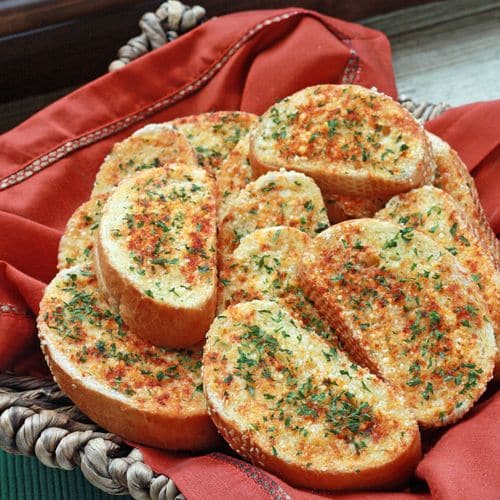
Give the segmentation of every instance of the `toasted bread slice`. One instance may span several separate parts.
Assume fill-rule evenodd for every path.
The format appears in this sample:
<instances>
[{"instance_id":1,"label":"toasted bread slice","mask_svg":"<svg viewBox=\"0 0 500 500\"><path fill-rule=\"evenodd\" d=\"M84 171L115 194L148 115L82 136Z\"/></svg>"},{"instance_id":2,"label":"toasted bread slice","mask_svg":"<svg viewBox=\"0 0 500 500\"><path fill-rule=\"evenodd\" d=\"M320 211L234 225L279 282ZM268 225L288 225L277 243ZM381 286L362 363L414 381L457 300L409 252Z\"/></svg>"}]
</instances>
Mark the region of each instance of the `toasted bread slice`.
<instances>
[{"instance_id":1,"label":"toasted bread slice","mask_svg":"<svg viewBox=\"0 0 500 500\"><path fill-rule=\"evenodd\" d=\"M302 174L283 170L279 172L270 172L247 185L239 194L229 201L226 207L224 216L220 222L218 240L219 261L221 265L234 251L243 237L260 228L283 225L297 228L311 236L325 229L329 224L320 190L316 185L313 180Z\"/></svg>"},{"instance_id":2,"label":"toasted bread slice","mask_svg":"<svg viewBox=\"0 0 500 500\"><path fill-rule=\"evenodd\" d=\"M170 122L174 127L184 133L197 154L199 165L204 167L216 177L222 162L243 136L247 134L251 126L257 121L258 117L251 113L231 111L218 111L179 118Z\"/></svg>"},{"instance_id":3,"label":"toasted bread slice","mask_svg":"<svg viewBox=\"0 0 500 500\"><path fill-rule=\"evenodd\" d=\"M219 219L223 218L227 204L235 196L249 183L253 180L253 175L249 158L249 136L247 133L238 143L221 164L218 172L216 181L218 192L218 209Z\"/></svg>"},{"instance_id":4,"label":"toasted bread slice","mask_svg":"<svg viewBox=\"0 0 500 500\"><path fill-rule=\"evenodd\" d=\"M276 302L256 300L231 306L214 321L208 333L203 358L203 385L211 417L224 438L236 452L251 462L268 470L294 485L315 489L357 489L392 486L403 483L409 477L420 457L420 440L418 428L412 412L404 407L404 399L392 387L363 368L352 363L342 352L334 349L302 326Z\"/></svg>"},{"instance_id":5,"label":"toasted bread slice","mask_svg":"<svg viewBox=\"0 0 500 500\"><path fill-rule=\"evenodd\" d=\"M384 207L388 199L375 197L365 198L334 194L330 194L323 192L323 196L329 219L332 224L355 218L373 217L376 212Z\"/></svg>"},{"instance_id":6,"label":"toasted bread slice","mask_svg":"<svg viewBox=\"0 0 500 500\"><path fill-rule=\"evenodd\" d=\"M65 231L59 243L58 260L58 270L70 267L76 264L89 264L92 260L92 255L95 233L99 225L104 205L107 198L106 194L96 196L83 204L73 213L68 221L66 227Z\"/></svg>"},{"instance_id":7,"label":"toasted bread slice","mask_svg":"<svg viewBox=\"0 0 500 500\"><path fill-rule=\"evenodd\" d=\"M110 193L100 194L95 196L80 206L74 213L68 221L65 231L60 241L58 257L58 270L77 264L87 264L92 260L91 255L94 244L95 234L99 225L105 203ZM194 182L202 182L206 179L206 175L202 169L195 168L191 165L170 163L163 168L167 169L169 178L176 180Z\"/></svg>"},{"instance_id":8,"label":"toasted bread slice","mask_svg":"<svg viewBox=\"0 0 500 500\"><path fill-rule=\"evenodd\" d=\"M314 331L332 344L337 345L337 337L327 322L323 321L315 307L305 296L299 285L297 273L297 266L301 256L308 244L310 237L305 233L295 228L283 226L258 229L244 237L221 272L219 278L218 311L222 312L231 304L257 299L278 300L286 306L294 317L298 319L308 328Z\"/></svg>"},{"instance_id":9,"label":"toasted bread slice","mask_svg":"<svg viewBox=\"0 0 500 500\"><path fill-rule=\"evenodd\" d=\"M500 274L495 268L490 258L485 252L476 235L470 227L468 220L460 205L449 195L440 189L430 186L425 186L392 198L388 203L385 208L377 213L376 217L398 223L424 232L439 244L447 249L462 264L478 287L478 291L488 309L495 333L497 346L500 346ZM497 349L495 373L500 375L500 353Z\"/></svg>"},{"instance_id":10,"label":"toasted bread slice","mask_svg":"<svg viewBox=\"0 0 500 500\"><path fill-rule=\"evenodd\" d=\"M114 145L110 153L105 159L97 175L91 197L112 192L121 180L139 171L162 166L169 163L181 163L196 166L197 160L193 149L184 135L167 123L160 124L150 124L137 131L130 137Z\"/></svg>"},{"instance_id":11,"label":"toasted bread slice","mask_svg":"<svg viewBox=\"0 0 500 500\"><path fill-rule=\"evenodd\" d=\"M443 140L431 133L427 132L432 148L436 164L436 172L434 185L451 195L463 208L481 243L485 250L491 257L497 269L500 269L500 244L490 225L479 200L479 195L473 179L466 166L455 151Z\"/></svg>"},{"instance_id":12,"label":"toasted bread slice","mask_svg":"<svg viewBox=\"0 0 500 500\"><path fill-rule=\"evenodd\" d=\"M202 340L215 314L216 300L216 223L214 182L204 170L198 167L192 167L199 179L205 177L203 182L175 181L170 178L168 169L157 169L141 172L122 181L107 201L97 236L95 250L99 280L102 287L109 295L112 305L116 307L133 332L156 345L178 348L195 344Z\"/></svg>"},{"instance_id":13,"label":"toasted bread slice","mask_svg":"<svg viewBox=\"0 0 500 500\"><path fill-rule=\"evenodd\" d=\"M313 240L304 254L299 270L300 282L307 295L335 329L353 358L399 388L422 426L428 428L453 423L464 415L484 391L493 373L496 345L492 326L485 306L479 296L476 284L466 276L464 269L453 256L423 233L378 219L358 219L334 225Z\"/></svg>"},{"instance_id":14,"label":"toasted bread slice","mask_svg":"<svg viewBox=\"0 0 500 500\"><path fill-rule=\"evenodd\" d=\"M74 266L59 273L46 289L40 308L38 327L43 352L55 379L64 391L83 412L102 427L126 439L155 447L182 450L209 450L218 444L218 435L208 415L201 383L201 347L180 351L169 351L155 347L130 333L120 316L113 312L99 288L91 266Z\"/></svg>"},{"instance_id":15,"label":"toasted bread slice","mask_svg":"<svg viewBox=\"0 0 500 500\"><path fill-rule=\"evenodd\" d=\"M433 160L429 144L423 128L407 110L386 95L355 85L319 85L304 89L282 100L264 113L258 126L253 129L250 139L250 156L252 167L257 175L282 168L300 171L312 177L324 192L360 197L387 197L419 186L431 177Z\"/></svg>"}]
</instances>

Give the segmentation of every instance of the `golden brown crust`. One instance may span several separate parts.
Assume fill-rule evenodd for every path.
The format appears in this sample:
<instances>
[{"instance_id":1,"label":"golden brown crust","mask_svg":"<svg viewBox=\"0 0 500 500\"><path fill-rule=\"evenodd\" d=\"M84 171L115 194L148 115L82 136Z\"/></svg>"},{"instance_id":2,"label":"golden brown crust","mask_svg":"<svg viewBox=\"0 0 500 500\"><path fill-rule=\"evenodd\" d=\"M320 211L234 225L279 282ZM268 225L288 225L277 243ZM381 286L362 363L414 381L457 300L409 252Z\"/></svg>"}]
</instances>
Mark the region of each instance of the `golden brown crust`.
<instances>
[{"instance_id":1,"label":"golden brown crust","mask_svg":"<svg viewBox=\"0 0 500 500\"><path fill-rule=\"evenodd\" d=\"M155 171L142 172L122 182L110 198L106 206L96 240L95 255L98 279L101 286L133 332L154 344L174 348L180 348L195 344L202 340L215 314L216 300L216 226L215 200L213 182L205 173L204 182L178 182L170 180L169 169L155 169ZM124 214L120 208L127 207ZM202 172L197 166L194 170Z\"/></svg>"},{"instance_id":2,"label":"golden brown crust","mask_svg":"<svg viewBox=\"0 0 500 500\"><path fill-rule=\"evenodd\" d=\"M412 473L420 457L420 435L413 415L403 407L403 400L394 389L352 362L340 351L334 349L296 323L280 305L269 301L253 301L229 307L213 324L208 334L204 352L203 371L204 387L211 417L225 439L238 454L255 464L269 470L293 485L317 489L385 488L404 483Z\"/></svg>"},{"instance_id":3,"label":"golden brown crust","mask_svg":"<svg viewBox=\"0 0 500 500\"><path fill-rule=\"evenodd\" d=\"M375 219L358 219L334 225L314 239L304 254L299 271L300 282L306 293L320 311L335 328L347 349L354 359L391 382L403 392L408 405L414 410L420 424L425 427L436 427L454 422L463 416L484 391L492 375L496 348L493 330L485 307L477 292L476 285L466 277L463 269L453 257L423 233Z\"/></svg>"},{"instance_id":4,"label":"golden brown crust","mask_svg":"<svg viewBox=\"0 0 500 500\"><path fill-rule=\"evenodd\" d=\"M209 417L201 392L199 346L195 351L171 352L161 351L132 335L118 316L110 313L104 297L99 291L91 267L75 266L58 274L47 288L41 303L37 324L43 352L56 381L64 391L86 415L105 429L129 440L161 448L198 451L212 450L219 443L219 437Z\"/></svg>"},{"instance_id":5,"label":"golden brown crust","mask_svg":"<svg viewBox=\"0 0 500 500\"><path fill-rule=\"evenodd\" d=\"M433 184L453 197L463 208L484 249L491 258L496 268L500 270L500 243L490 225L480 202L478 193L475 183L466 166L455 151L444 141L432 133L427 132L432 147L436 165L436 172Z\"/></svg>"},{"instance_id":6,"label":"golden brown crust","mask_svg":"<svg viewBox=\"0 0 500 500\"><path fill-rule=\"evenodd\" d=\"M300 171L312 177L324 192L360 197L387 197L416 187L428 181L432 176L432 154L423 129L408 111L387 96L355 85L320 85L304 89L282 100L264 113L259 124L252 130L250 138L250 159L255 175L282 168Z\"/></svg>"}]
</instances>

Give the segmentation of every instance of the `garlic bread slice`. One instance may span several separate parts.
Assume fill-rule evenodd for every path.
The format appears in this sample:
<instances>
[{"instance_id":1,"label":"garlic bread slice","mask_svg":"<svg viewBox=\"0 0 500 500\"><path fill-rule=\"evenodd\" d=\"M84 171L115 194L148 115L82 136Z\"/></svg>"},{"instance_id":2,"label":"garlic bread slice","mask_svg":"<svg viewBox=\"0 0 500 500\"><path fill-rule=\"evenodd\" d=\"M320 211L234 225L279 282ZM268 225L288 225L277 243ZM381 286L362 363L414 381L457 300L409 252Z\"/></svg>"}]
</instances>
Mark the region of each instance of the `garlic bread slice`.
<instances>
[{"instance_id":1,"label":"garlic bread slice","mask_svg":"<svg viewBox=\"0 0 500 500\"><path fill-rule=\"evenodd\" d=\"M230 199L235 196L249 183L253 180L253 175L249 158L249 137L247 133L238 143L221 164L216 181L218 192L218 216L220 221L225 213L225 209Z\"/></svg>"},{"instance_id":2,"label":"garlic bread slice","mask_svg":"<svg viewBox=\"0 0 500 500\"><path fill-rule=\"evenodd\" d=\"M497 269L500 269L500 244L488 221L479 199L479 195L473 178L470 174L467 167L453 149L444 141L432 133L427 132L432 148L436 164L436 172L434 185L452 196L462 207L471 225L477 234L481 244L493 261Z\"/></svg>"},{"instance_id":3,"label":"garlic bread slice","mask_svg":"<svg viewBox=\"0 0 500 500\"><path fill-rule=\"evenodd\" d=\"M337 337L327 322L323 320L314 306L305 296L299 285L297 267L302 254L309 243L310 237L305 233L295 228L283 226L258 229L244 237L219 275L218 311L222 313L229 305L256 299L278 300L287 307L290 313L307 327L315 332L333 345L337 345Z\"/></svg>"},{"instance_id":4,"label":"garlic bread slice","mask_svg":"<svg viewBox=\"0 0 500 500\"><path fill-rule=\"evenodd\" d=\"M96 239L95 254L100 284L133 332L156 345L178 348L192 345L202 340L214 316L216 304L216 222L214 182L204 170L193 166L193 181L173 181L168 168L159 168L139 173L122 181L107 201Z\"/></svg>"},{"instance_id":5,"label":"garlic bread slice","mask_svg":"<svg viewBox=\"0 0 500 500\"><path fill-rule=\"evenodd\" d=\"M465 269L474 283L488 310L494 329L498 348L500 344L500 274L496 269L474 232L470 227L464 211L458 203L449 195L440 189L432 186L425 186L392 198L383 210L377 212L376 217L382 219L398 223L408 228L412 228L423 232L455 256ZM500 352L497 351L495 372L500 372Z\"/></svg>"},{"instance_id":6,"label":"garlic bread slice","mask_svg":"<svg viewBox=\"0 0 500 500\"><path fill-rule=\"evenodd\" d=\"M257 120L257 116L250 113L235 111L217 111L178 118L170 122L174 127L185 135L197 154L198 164L217 177L221 164L229 153L248 132L250 128Z\"/></svg>"},{"instance_id":7,"label":"garlic bread slice","mask_svg":"<svg viewBox=\"0 0 500 500\"><path fill-rule=\"evenodd\" d=\"M347 350L355 360L381 376L400 390L422 426L428 428L450 424L461 418L481 395L493 374L496 346L492 324L475 283L467 277L464 269L450 253L421 232L377 219L359 219L340 223L330 228L314 239L304 254L299 269L300 282L307 295L335 329Z\"/></svg>"},{"instance_id":8,"label":"garlic bread slice","mask_svg":"<svg viewBox=\"0 0 500 500\"><path fill-rule=\"evenodd\" d=\"M181 163L196 166L197 162L194 151L184 135L176 130L170 125L166 123L150 124L137 131L130 137L115 144L98 171L92 192L91 197L112 192L121 180L139 171L159 167L169 163Z\"/></svg>"},{"instance_id":9,"label":"garlic bread slice","mask_svg":"<svg viewBox=\"0 0 500 500\"><path fill-rule=\"evenodd\" d=\"M158 448L200 451L209 450L218 445L218 434L209 417L202 390L201 369L201 347L179 351L171 351L153 346L130 332L120 315L114 313L98 286L91 266L74 266L59 273L47 287L40 305L38 328L41 345L50 369L60 387L87 416L105 429L129 440Z\"/></svg>"},{"instance_id":10,"label":"garlic bread slice","mask_svg":"<svg viewBox=\"0 0 500 500\"><path fill-rule=\"evenodd\" d=\"M243 237L260 228L283 225L296 228L312 236L325 229L329 225L323 200L319 189L312 179L302 174L283 170L279 172L271 172L250 183L233 198L228 203L225 209L225 214L219 225L218 245L219 261L221 265L234 251Z\"/></svg>"},{"instance_id":11,"label":"garlic bread slice","mask_svg":"<svg viewBox=\"0 0 500 500\"><path fill-rule=\"evenodd\" d=\"M290 484L313 489L360 489L391 486L402 483L410 476L420 457L420 440L418 427L412 412L405 407L403 398L398 392L362 367L354 364L340 351L334 349L295 320L281 305L274 302L257 300L231 306L214 321L207 335L203 358L203 385L211 417L224 438L239 455L279 476Z\"/></svg>"},{"instance_id":12,"label":"garlic bread slice","mask_svg":"<svg viewBox=\"0 0 500 500\"><path fill-rule=\"evenodd\" d=\"M92 257L94 242L94 237L99 225L107 194L98 195L84 203L75 211L68 221L64 232L59 244L58 257L58 270L70 267L77 264L88 264L92 262Z\"/></svg>"},{"instance_id":13,"label":"garlic bread slice","mask_svg":"<svg viewBox=\"0 0 500 500\"><path fill-rule=\"evenodd\" d=\"M432 177L433 160L429 144L423 128L409 112L391 98L381 93L355 85L318 85L301 90L270 107L262 116L259 125L252 130L250 140L250 159L255 175L282 168L299 171L312 177L324 192L360 197L387 197L421 185Z\"/></svg>"}]
</instances>

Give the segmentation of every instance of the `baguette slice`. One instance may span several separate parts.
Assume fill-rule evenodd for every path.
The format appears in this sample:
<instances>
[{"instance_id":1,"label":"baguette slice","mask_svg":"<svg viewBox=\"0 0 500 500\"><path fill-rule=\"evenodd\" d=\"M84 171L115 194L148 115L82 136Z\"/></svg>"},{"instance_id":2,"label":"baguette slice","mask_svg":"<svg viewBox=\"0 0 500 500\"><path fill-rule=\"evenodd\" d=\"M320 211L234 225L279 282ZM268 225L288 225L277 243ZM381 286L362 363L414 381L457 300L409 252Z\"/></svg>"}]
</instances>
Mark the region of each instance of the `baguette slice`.
<instances>
[{"instance_id":1,"label":"baguette slice","mask_svg":"<svg viewBox=\"0 0 500 500\"><path fill-rule=\"evenodd\" d=\"M492 326L486 308L478 294L476 284L466 276L464 269L453 256L423 233L388 222L375 219L357 219L335 225L314 239L303 257L299 271L299 278L305 292L338 333L346 348L355 360L381 376L402 391L409 407L413 409L420 424L426 428L437 427L455 422L465 414L484 391L493 374L496 345Z\"/></svg>"},{"instance_id":2,"label":"baguette slice","mask_svg":"<svg viewBox=\"0 0 500 500\"><path fill-rule=\"evenodd\" d=\"M244 237L221 272L219 278L218 309L220 313L230 305L255 299L278 300L285 305L293 316L299 320L309 329L314 331L332 345L338 346L336 334L327 323L322 319L312 303L305 296L298 283L297 267L301 257L311 238L299 229L283 226L267 228L259 229Z\"/></svg>"},{"instance_id":3,"label":"baguette slice","mask_svg":"<svg viewBox=\"0 0 500 500\"><path fill-rule=\"evenodd\" d=\"M160 448L200 451L209 450L215 447L220 439L209 417L201 388L201 347L180 351L169 351L155 347L130 333L120 316L113 312L99 288L91 266L74 266L59 273L46 289L40 308L38 319L38 330L45 358L57 382L63 390L86 415L105 429L129 440Z\"/></svg>"},{"instance_id":4,"label":"baguette slice","mask_svg":"<svg viewBox=\"0 0 500 500\"><path fill-rule=\"evenodd\" d=\"M68 221L66 227L65 231L60 241L58 255L58 270L64 269L72 266L76 264L89 264L92 260L92 254L93 250L95 233L99 225L104 205L107 198L106 194L98 195L84 203L75 211Z\"/></svg>"},{"instance_id":5,"label":"baguette slice","mask_svg":"<svg viewBox=\"0 0 500 500\"><path fill-rule=\"evenodd\" d=\"M323 192L323 196L329 219L332 224L355 218L360 218L373 217L376 212L384 207L388 200L387 198L371 197L367 198L333 194Z\"/></svg>"},{"instance_id":6,"label":"baguette slice","mask_svg":"<svg viewBox=\"0 0 500 500\"><path fill-rule=\"evenodd\" d=\"M193 345L202 340L215 314L216 300L216 222L214 182L202 168L193 167L193 176L197 175L197 181L175 181L170 178L168 169L156 169L139 173L121 182L106 204L96 240L95 253L100 284L133 332L156 345L177 348Z\"/></svg>"},{"instance_id":7,"label":"baguette slice","mask_svg":"<svg viewBox=\"0 0 500 500\"><path fill-rule=\"evenodd\" d=\"M130 137L114 145L110 153L105 159L97 175L91 195L92 198L98 195L111 193L121 180L139 171L162 166L169 163L183 163L196 167L197 163L194 151L184 135L167 123L160 124L150 124L137 131Z\"/></svg>"},{"instance_id":8,"label":"baguette slice","mask_svg":"<svg viewBox=\"0 0 500 500\"><path fill-rule=\"evenodd\" d=\"M434 185L451 195L463 208L484 249L491 257L497 269L500 269L500 244L490 225L479 200L479 195L475 183L466 166L455 151L443 140L431 133L427 132L432 148L436 164L436 172Z\"/></svg>"},{"instance_id":9,"label":"baguette slice","mask_svg":"<svg viewBox=\"0 0 500 500\"><path fill-rule=\"evenodd\" d=\"M251 113L231 111L218 111L179 118L169 122L178 130L183 132L194 149L198 158L198 164L206 169L217 177L220 166L222 162L243 136L247 134L250 128L257 120L257 116Z\"/></svg>"},{"instance_id":10,"label":"baguette slice","mask_svg":"<svg viewBox=\"0 0 500 500\"><path fill-rule=\"evenodd\" d=\"M92 258L92 251L94 244L95 234L99 225L105 203L108 198L110 193L100 194L95 196L80 206L69 219L64 233L60 242L58 256L58 270L69 267L75 264L87 264L91 262ZM202 169L195 168L191 165L171 163L163 167L168 171L169 178L174 180L194 182L204 182L206 175Z\"/></svg>"},{"instance_id":11,"label":"baguette slice","mask_svg":"<svg viewBox=\"0 0 500 500\"><path fill-rule=\"evenodd\" d=\"M228 155L225 160L221 163L216 182L218 191L218 217L220 221L225 214L228 203L235 196L253 179L253 175L249 158L249 136L248 134L241 138L237 145Z\"/></svg>"},{"instance_id":12,"label":"baguette slice","mask_svg":"<svg viewBox=\"0 0 500 500\"><path fill-rule=\"evenodd\" d=\"M243 237L260 228L283 225L297 228L311 236L325 229L329 224L320 190L316 185L313 180L302 174L283 170L279 172L270 172L247 185L239 194L229 201L226 207L224 216L220 222L218 239L219 261L221 265L234 251Z\"/></svg>"},{"instance_id":13,"label":"baguette slice","mask_svg":"<svg viewBox=\"0 0 500 500\"><path fill-rule=\"evenodd\" d=\"M211 417L224 438L236 452L249 461L268 470L293 485L315 489L359 489L388 487L403 483L411 474L420 457L420 439L418 427L412 412L405 408L403 399L399 393L367 370L352 363L342 352L331 349L329 345L303 327L277 303L270 301L252 301L231 306L214 321L208 333L203 358L203 385Z\"/></svg>"},{"instance_id":14,"label":"baguette slice","mask_svg":"<svg viewBox=\"0 0 500 500\"><path fill-rule=\"evenodd\" d=\"M497 348L500 347L500 275L481 245L476 235L470 227L468 220L462 209L452 197L440 189L430 186L425 186L392 198L388 203L385 208L376 214L377 218L392 221L423 232L454 255L478 287L478 291L488 310L496 337ZM497 349L495 367L495 374L500 375L500 353Z\"/></svg>"},{"instance_id":15,"label":"baguette slice","mask_svg":"<svg viewBox=\"0 0 500 500\"><path fill-rule=\"evenodd\" d=\"M272 106L262 117L259 125L252 130L250 141L250 158L255 175L282 168L300 171L312 177L324 192L360 197L387 197L420 186L432 177L433 160L430 147L423 128L406 109L386 95L355 85L319 85L304 89Z\"/></svg>"}]
</instances>

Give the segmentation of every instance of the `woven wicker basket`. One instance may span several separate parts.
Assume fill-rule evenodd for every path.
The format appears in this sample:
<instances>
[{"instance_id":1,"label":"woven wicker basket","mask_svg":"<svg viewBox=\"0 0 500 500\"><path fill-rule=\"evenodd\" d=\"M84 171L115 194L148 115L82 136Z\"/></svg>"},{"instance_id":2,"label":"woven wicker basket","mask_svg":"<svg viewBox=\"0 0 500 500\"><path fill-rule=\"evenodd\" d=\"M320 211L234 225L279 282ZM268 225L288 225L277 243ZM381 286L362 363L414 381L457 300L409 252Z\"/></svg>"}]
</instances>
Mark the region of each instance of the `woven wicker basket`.
<instances>
[{"instance_id":1,"label":"woven wicker basket","mask_svg":"<svg viewBox=\"0 0 500 500\"><path fill-rule=\"evenodd\" d=\"M177 488L173 480L164 475L155 474L144 462L140 451L129 446L118 436L103 431L78 410L54 382L5 373L0 375L0 448L10 453L37 457L45 466L70 470L79 466L88 481L105 492L116 495L129 494L134 498L144 500L152 499L167 500L184 498ZM205 10L199 6L189 7L174 0L170 0L161 5L155 13L146 13L139 23L142 34L132 39L118 51L118 60L111 62L110 71L119 68L148 51L170 41L201 23L205 17ZM444 104L417 103L403 96L400 100L401 104L423 123L441 114L448 106Z\"/></svg>"}]
</instances>

